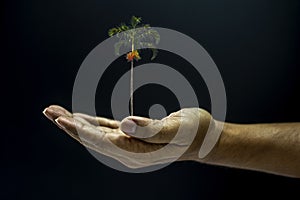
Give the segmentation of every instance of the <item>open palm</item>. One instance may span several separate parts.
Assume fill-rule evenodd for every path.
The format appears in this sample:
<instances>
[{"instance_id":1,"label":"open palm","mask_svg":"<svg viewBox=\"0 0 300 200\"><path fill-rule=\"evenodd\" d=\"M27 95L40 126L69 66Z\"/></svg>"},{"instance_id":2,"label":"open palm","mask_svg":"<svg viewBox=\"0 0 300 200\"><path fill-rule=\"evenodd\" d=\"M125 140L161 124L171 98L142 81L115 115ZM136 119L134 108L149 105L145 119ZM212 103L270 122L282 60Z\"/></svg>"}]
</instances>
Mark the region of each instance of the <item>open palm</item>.
<instances>
[{"instance_id":1,"label":"open palm","mask_svg":"<svg viewBox=\"0 0 300 200\"><path fill-rule=\"evenodd\" d=\"M176 155L184 150L184 154L180 158L180 160L193 160L198 159L198 151L202 143L211 119L211 115L203 109L195 108L188 108L175 112L160 120L155 120L142 117L131 116L126 118L121 121L113 120L101 117L95 117L80 113L71 113L60 106L52 105L44 110L44 114L61 129L84 146L97 152L111 157L119 161L128 167L132 168L136 168L159 164L167 163ZM149 153L148 159L137 160L130 154L122 154L112 151L111 146L112 143L126 152L133 153ZM170 153L165 153L151 158L151 152L155 152L168 144ZM188 140L195 124L197 124L196 129L197 133L191 145ZM183 130L180 137L175 137L179 129ZM198 123L201 116L201 124Z\"/></svg>"}]
</instances>

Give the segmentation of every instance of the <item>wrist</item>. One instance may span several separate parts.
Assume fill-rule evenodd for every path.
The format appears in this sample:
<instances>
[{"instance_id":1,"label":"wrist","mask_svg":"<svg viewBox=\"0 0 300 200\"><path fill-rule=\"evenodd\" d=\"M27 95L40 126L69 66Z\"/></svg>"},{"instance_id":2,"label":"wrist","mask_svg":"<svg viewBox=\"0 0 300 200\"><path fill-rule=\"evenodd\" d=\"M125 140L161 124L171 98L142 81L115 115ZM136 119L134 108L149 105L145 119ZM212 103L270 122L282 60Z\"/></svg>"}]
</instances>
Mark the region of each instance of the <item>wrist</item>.
<instances>
[{"instance_id":1,"label":"wrist","mask_svg":"<svg viewBox=\"0 0 300 200\"><path fill-rule=\"evenodd\" d=\"M184 154L179 160L185 160L201 162L205 162L209 156L208 154L211 154L211 151L214 150L219 140L219 138L221 134L224 123L213 119L211 115L206 111L202 109L199 109L200 115L200 119L197 134L194 139L193 143L190 145L188 149Z\"/></svg>"},{"instance_id":2,"label":"wrist","mask_svg":"<svg viewBox=\"0 0 300 200\"><path fill-rule=\"evenodd\" d=\"M226 148L230 147L234 141L234 135L237 134L236 131L236 124L234 124L223 122L217 120L213 120L213 125L211 129L211 130L206 131L208 132L206 133L211 135L206 135L207 139L210 143L209 145L202 143L199 151L198 156L196 161L209 164L210 163L217 164L215 163L221 162L222 159L224 159L224 152L227 152ZM202 148L207 148L206 152L205 152L201 157L200 152Z\"/></svg>"}]
</instances>

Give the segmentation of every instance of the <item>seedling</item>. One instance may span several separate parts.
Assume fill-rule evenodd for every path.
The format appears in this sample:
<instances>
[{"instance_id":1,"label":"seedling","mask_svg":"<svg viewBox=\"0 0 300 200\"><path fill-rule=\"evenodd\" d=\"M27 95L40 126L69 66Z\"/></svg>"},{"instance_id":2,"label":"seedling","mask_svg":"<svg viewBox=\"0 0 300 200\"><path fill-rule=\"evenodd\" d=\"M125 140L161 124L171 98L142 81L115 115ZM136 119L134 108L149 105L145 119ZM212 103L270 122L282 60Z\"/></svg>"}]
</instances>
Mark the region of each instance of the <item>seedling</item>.
<instances>
[{"instance_id":1,"label":"seedling","mask_svg":"<svg viewBox=\"0 0 300 200\"><path fill-rule=\"evenodd\" d=\"M126 58L127 62L130 62L130 111L131 117L133 114L133 79L134 81L133 75L134 61L137 61L141 59L140 53L140 49L147 48L152 50L152 55L151 60L155 59L157 55L158 51L155 47L160 41L160 36L158 32L152 28L151 28L149 24L142 24L141 21L142 21L141 17L132 16L130 21L128 25L122 22L120 25L113 28L109 29L108 34L111 37L115 35L119 40L114 46L115 52L118 56L121 48L127 48L131 50L126 54Z\"/></svg>"}]
</instances>

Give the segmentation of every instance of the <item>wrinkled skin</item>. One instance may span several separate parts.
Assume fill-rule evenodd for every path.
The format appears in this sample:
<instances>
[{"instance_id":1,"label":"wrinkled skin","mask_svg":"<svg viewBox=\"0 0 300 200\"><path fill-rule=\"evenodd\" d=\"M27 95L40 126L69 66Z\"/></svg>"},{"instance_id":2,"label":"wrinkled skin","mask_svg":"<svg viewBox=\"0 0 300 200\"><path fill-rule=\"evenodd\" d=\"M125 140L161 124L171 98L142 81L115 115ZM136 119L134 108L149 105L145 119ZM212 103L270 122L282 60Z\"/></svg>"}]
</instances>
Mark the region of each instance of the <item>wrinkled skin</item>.
<instances>
[{"instance_id":1,"label":"wrinkled skin","mask_svg":"<svg viewBox=\"0 0 300 200\"><path fill-rule=\"evenodd\" d=\"M148 166L156 164L162 164L168 162L168 154L164 155L160 158L138 162L134 161L132 157L126 154L122 155L107 150L109 143L113 143L120 148L128 152L143 153L153 152L160 149L170 142L171 152L180 152L183 148L187 149L178 160L190 160L199 161L198 154L199 150L207 131L209 124L214 121L209 113L202 109L196 108L186 108L173 113L166 117L160 120L155 120L141 117L131 116L120 121L99 117L95 117L80 113L71 113L65 109L56 105L52 105L44 110L45 116L61 129L84 146L97 152L111 157L131 168L136 168ZM191 135L189 128L194 124L199 124L196 129L196 136L190 146L186 140ZM178 130L180 125L184 128L183 135L175 140L173 140Z\"/></svg>"}]
</instances>

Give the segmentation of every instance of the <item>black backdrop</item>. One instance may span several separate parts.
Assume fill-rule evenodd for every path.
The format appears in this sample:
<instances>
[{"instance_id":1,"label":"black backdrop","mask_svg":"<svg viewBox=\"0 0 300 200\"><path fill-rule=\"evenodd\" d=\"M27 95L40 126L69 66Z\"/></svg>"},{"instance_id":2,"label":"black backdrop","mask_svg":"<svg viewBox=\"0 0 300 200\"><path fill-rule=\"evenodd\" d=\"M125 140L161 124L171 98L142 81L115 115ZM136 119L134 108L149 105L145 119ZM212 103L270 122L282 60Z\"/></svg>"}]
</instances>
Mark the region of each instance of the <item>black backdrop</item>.
<instances>
[{"instance_id":1,"label":"black backdrop","mask_svg":"<svg viewBox=\"0 0 300 200\"><path fill-rule=\"evenodd\" d=\"M147 1L45 0L14 0L1 2L1 83L2 118L1 145L1 179L0 199L128 199L215 199L241 197L237 192L245 196L256 198L285 196L288 200L291 195L299 196L300 180L256 172L212 166L189 162L175 163L159 171L143 174L128 174L108 168L95 159L81 146L64 134L41 115L43 108L51 104L58 104L70 109L72 88L77 71L86 55L98 44L107 38L107 29L129 18L133 15L142 16L144 20L154 26L170 28L185 33L197 41L207 50L218 66L225 84L228 102L227 121L242 123L300 121L299 91L300 87L299 70L300 1L292 0L287 1L265 0L240 1L236 0L220 1L216 0L194 1L159 1L155 0ZM97 113L110 117L106 101L97 96ZM158 58L170 64L184 62L167 55L164 59L162 52ZM201 106L209 110L209 100L204 94ZM136 93L138 98L149 89L147 87ZM168 109L168 113L177 107L175 100ZM159 97L144 104L161 102ZM112 73L124 73L124 70L112 69ZM157 88L158 96L166 92L161 88ZM144 111L140 110L141 114L147 115Z\"/></svg>"}]
</instances>

